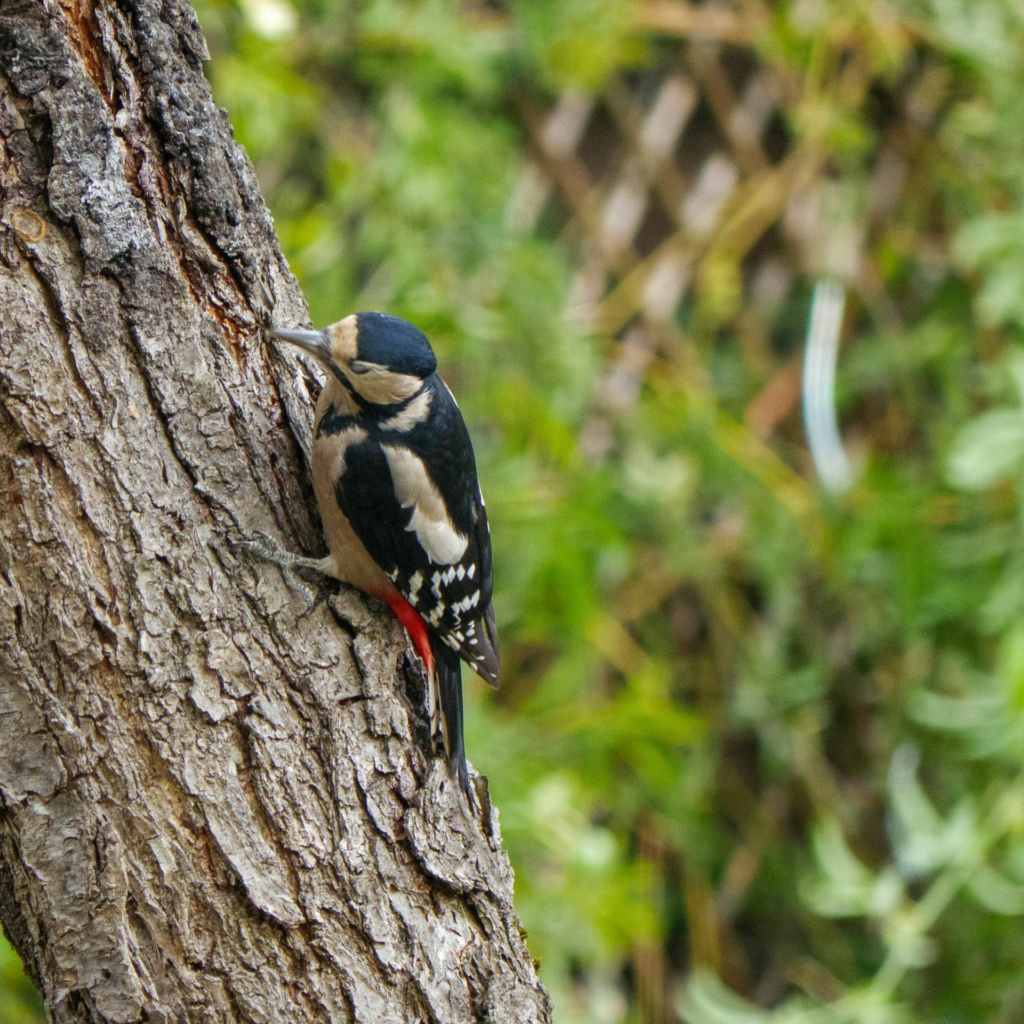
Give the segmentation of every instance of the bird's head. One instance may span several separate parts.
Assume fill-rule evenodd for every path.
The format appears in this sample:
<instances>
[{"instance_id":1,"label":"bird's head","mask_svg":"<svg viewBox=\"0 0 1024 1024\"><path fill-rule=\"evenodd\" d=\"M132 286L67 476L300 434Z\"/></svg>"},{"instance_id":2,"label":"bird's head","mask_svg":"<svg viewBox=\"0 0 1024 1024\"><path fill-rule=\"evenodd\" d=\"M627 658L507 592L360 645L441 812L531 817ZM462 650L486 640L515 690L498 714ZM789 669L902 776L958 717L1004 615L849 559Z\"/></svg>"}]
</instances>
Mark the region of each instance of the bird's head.
<instances>
[{"instance_id":1,"label":"bird's head","mask_svg":"<svg viewBox=\"0 0 1024 1024\"><path fill-rule=\"evenodd\" d=\"M321 331L272 329L269 333L274 337L295 344L315 357L365 402L374 405L391 405L403 402L412 397L436 370L436 358L425 335L415 326L401 318L376 312L363 312L348 316Z\"/></svg>"}]
</instances>

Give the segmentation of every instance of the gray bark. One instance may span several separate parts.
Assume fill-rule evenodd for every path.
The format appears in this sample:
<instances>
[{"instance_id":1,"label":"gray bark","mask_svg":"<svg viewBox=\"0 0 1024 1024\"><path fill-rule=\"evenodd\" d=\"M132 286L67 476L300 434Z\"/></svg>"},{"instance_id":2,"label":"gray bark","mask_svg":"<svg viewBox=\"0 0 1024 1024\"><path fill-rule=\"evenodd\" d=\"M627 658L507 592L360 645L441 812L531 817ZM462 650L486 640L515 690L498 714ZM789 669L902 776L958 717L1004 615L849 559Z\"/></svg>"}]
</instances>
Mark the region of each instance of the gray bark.
<instances>
[{"instance_id":1,"label":"gray bark","mask_svg":"<svg viewBox=\"0 0 1024 1024\"><path fill-rule=\"evenodd\" d=\"M482 784L483 811L472 819L441 761L429 753L403 634L387 612L355 595L340 595L310 610L274 567L255 564L232 548L230 538L266 532L290 549L316 553L321 546L303 451L316 383L301 365L267 347L265 326L306 322L305 304L280 252L252 171L201 75L205 48L194 14L183 0L0 0L0 892L0 918L56 1021L189 1021L532 1022L551 1016L511 904L512 876Z\"/></svg>"}]
</instances>

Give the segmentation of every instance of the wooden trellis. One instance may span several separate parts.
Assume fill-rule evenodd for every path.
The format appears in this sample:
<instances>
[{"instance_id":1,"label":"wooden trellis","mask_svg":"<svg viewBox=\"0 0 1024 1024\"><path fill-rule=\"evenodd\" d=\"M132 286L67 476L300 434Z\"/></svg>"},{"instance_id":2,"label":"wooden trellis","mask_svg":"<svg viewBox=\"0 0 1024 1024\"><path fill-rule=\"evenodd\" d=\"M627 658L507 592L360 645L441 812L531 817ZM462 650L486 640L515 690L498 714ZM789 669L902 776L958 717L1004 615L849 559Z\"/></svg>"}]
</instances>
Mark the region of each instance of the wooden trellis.
<instances>
[{"instance_id":1,"label":"wooden trellis","mask_svg":"<svg viewBox=\"0 0 1024 1024\"><path fill-rule=\"evenodd\" d=\"M610 411L631 405L652 359L660 351L679 351L702 267L717 256L732 265L738 279L740 320L763 319L790 299L798 283L828 274L871 294L876 276L863 258L865 236L883 224L899 200L942 97L941 82L915 54L879 124L881 141L855 209L849 210L825 146L794 140L788 127L801 90L757 58L748 43L760 25L756 17L742 18L726 6L666 2L643 8L639 20L666 51L654 70L620 75L598 93L565 92L552 107L526 106L524 114L533 156L511 209L513 225L523 231L554 224L579 251L579 268L570 302L570 314L617 340L606 378L602 405ZM796 407L799 393L799 345L778 353L762 337L743 349L765 389L747 408L747 423L764 438ZM877 84L868 63L853 55L841 86L865 103ZM738 323L741 342L749 335Z\"/></svg>"}]
</instances>

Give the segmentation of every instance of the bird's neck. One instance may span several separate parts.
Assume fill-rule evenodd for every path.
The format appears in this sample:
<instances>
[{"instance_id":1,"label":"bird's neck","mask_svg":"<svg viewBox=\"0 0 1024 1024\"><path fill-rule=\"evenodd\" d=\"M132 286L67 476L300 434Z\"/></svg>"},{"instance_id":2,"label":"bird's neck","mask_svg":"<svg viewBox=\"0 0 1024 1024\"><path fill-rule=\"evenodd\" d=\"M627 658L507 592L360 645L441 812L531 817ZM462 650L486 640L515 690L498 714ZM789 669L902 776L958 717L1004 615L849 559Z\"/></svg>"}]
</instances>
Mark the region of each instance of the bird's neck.
<instances>
[{"instance_id":1,"label":"bird's neck","mask_svg":"<svg viewBox=\"0 0 1024 1024\"><path fill-rule=\"evenodd\" d=\"M321 424L330 432L357 421L371 427L391 420L416 403L425 401L422 414L413 421L418 423L430 409L431 396L437 389L438 385L445 387L437 375L433 374L423 382L417 391L398 402L386 404L377 404L369 402L355 394L351 386L333 375L329 377L321 393L316 409L314 423L314 436L319 436Z\"/></svg>"}]
</instances>

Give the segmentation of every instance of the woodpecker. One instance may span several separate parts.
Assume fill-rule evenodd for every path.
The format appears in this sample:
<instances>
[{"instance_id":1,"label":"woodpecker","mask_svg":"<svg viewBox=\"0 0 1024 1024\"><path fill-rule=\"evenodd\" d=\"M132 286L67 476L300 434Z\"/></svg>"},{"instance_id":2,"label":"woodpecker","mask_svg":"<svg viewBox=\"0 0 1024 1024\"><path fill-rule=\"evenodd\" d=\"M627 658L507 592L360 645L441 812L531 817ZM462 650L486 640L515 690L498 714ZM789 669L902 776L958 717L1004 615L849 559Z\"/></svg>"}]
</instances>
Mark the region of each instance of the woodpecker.
<instances>
[{"instance_id":1,"label":"woodpecker","mask_svg":"<svg viewBox=\"0 0 1024 1024\"><path fill-rule=\"evenodd\" d=\"M329 376L315 410L311 475L330 553L316 568L385 601L403 626L426 669L432 731L441 733L449 767L471 800L463 737L463 710L460 661L464 661L491 686L499 685L499 656L492 597L492 559L488 524L468 430L451 392L437 373L436 358L425 335L410 322L375 311L352 314L321 331L273 329L271 336L298 346L322 363Z\"/></svg>"}]
</instances>

